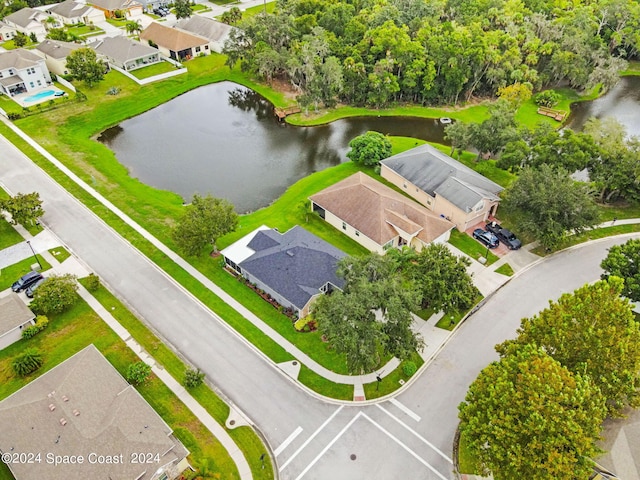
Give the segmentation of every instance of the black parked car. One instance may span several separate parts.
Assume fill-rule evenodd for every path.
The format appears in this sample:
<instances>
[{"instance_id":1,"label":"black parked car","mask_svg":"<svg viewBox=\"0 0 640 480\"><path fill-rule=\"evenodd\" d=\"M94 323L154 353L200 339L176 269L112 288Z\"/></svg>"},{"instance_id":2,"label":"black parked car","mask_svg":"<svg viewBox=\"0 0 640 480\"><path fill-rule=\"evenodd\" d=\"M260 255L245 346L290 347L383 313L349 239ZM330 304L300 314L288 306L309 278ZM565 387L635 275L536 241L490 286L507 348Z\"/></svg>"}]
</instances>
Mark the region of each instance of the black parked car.
<instances>
[{"instance_id":1,"label":"black parked car","mask_svg":"<svg viewBox=\"0 0 640 480\"><path fill-rule=\"evenodd\" d=\"M486 229L496 235L499 240L511 250L516 250L522 247L521 242L510 230L503 228L498 224L494 222L487 224Z\"/></svg>"},{"instance_id":2,"label":"black parked car","mask_svg":"<svg viewBox=\"0 0 640 480\"><path fill-rule=\"evenodd\" d=\"M28 298L33 298L36 289L45 282L46 278L42 276L42 278L38 280L27 288L26 287L25 294Z\"/></svg>"},{"instance_id":3,"label":"black parked car","mask_svg":"<svg viewBox=\"0 0 640 480\"><path fill-rule=\"evenodd\" d=\"M490 248L494 248L498 247L499 243L498 238L492 233L479 228L474 230L473 237L480 241L482 243Z\"/></svg>"},{"instance_id":4,"label":"black parked car","mask_svg":"<svg viewBox=\"0 0 640 480\"><path fill-rule=\"evenodd\" d=\"M11 288L13 292L19 292L29 287L44 277L40 273L32 271L20 277L16 282L13 283Z\"/></svg>"}]
</instances>

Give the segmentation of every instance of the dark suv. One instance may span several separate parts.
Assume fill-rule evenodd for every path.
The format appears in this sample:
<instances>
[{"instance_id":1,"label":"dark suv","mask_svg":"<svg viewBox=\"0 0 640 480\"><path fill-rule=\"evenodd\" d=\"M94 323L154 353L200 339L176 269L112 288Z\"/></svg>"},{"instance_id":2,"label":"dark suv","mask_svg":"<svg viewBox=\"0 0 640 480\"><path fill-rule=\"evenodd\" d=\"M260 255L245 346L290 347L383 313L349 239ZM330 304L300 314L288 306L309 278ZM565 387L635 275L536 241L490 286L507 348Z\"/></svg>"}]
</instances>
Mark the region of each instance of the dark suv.
<instances>
[{"instance_id":1,"label":"dark suv","mask_svg":"<svg viewBox=\"0 0 640 480\"><path fill-rule=\"evenodd\" d=\"M498 247L499 243L498 238L492 233L479 228L473 231L473 237L480 241L482 243L490 248L494 248Z\"/></svg>"},{"instance_id":2,"label":"dark suv","mask_svg":"<svg viewBox=\"0 0 640 480\"><path fill-rule=\"evenodd\" d=\"M40 273L32 271L20 277L16 282L13 283L11 288L13 292L19 292L29 287L44 277Z\"/></svg>"},{"instance_id":3,"label":"dark suv","mask_svg":"<svg viewBox=\"0 0 640 480\"><path fill-rule=\"evenodd\" d=\"M520 240L513 233L507 229L503 228L498 224L494 222L486 224L486 229L492 233L495 234L498 239L511 250L515 250L520 249L522 245Z\"/></svg>"}]
</instances>

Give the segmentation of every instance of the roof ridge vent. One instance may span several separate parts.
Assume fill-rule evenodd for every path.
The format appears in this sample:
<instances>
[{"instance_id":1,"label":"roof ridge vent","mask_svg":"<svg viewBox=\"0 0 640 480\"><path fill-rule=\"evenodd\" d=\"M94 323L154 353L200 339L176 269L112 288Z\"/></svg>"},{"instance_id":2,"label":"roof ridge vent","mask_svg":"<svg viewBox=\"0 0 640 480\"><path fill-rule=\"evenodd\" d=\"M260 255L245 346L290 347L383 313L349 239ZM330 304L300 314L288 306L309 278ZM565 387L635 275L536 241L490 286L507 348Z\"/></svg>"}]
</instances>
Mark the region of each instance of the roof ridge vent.
<instances>
[{"instance_id":1,"label":"roof ridge vent","mask_svg":"<svg viewBox=\"0 0 640 480\"><path fill-rule=\"evenodd\" d=\"M75 409L74 409L72 413L73 413L74 416L79 416L80 414L79 410Z\"/></svg>"},{"instance_id":2,"label":"roof ridge vent","mask_svg":"<svg viewBox=\"0 0 640 480\"><path fill-rule=\"evenodd\" d=\"M59 422L60 422L61 426L65 426L67 423L66 419L65 418L61 418Z\"/></svg>"},{"instance_id":3,"label":"roof ridge vent","mask_svg":"<svg viewBox=\"0 0 640 480\"><path fill-rule=\"evenodd\" d=\"M62 397L61 397L64 402L68 402L69 400L69 399L66 395L62 395Z\"/></svg>"},{"instance_id":4,"label":"roof ridge vent","mask_svg":"<svg viewBox=\"0 0 640 480\"><path fill-rule=\"evenodd\" d=\"M50 411L53 411L51 412L55 411L56 408L54 404L52 402L48 407Z\"/></svg>"}]
</instances>

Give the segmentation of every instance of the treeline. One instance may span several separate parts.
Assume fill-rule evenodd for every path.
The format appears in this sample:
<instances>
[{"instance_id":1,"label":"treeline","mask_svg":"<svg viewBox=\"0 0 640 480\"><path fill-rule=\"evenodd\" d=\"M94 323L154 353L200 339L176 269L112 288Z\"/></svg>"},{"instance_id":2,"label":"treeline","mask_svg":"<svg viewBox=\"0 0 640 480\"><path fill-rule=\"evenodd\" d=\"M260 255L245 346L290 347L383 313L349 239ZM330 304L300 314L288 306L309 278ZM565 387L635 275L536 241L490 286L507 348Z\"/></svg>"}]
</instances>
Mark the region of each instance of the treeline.
<instances>
[{"instance_id":1,"label":"treeline","mask_svg":"<svg viewBox=\"0 0 640 480\"><path fill-rule=\"evenodd\" d=\"M602 82L606 87L612 85L628 59L638 56L640 44L640 4L634 0L279 0L275 13L258 15L242 22L240 31L234 32L225 49L230 66L240 62L242 68L270 81L275 78L287 79L300 93L299 100L304 105L333 105L339 101L355 105L384 106L394 102L435 103L453 104L476 95L495 95L499 88L517 83L528 84L534 91L550 85L565 84L577 89L586 89Z\"/></svg>"}]
</instances>

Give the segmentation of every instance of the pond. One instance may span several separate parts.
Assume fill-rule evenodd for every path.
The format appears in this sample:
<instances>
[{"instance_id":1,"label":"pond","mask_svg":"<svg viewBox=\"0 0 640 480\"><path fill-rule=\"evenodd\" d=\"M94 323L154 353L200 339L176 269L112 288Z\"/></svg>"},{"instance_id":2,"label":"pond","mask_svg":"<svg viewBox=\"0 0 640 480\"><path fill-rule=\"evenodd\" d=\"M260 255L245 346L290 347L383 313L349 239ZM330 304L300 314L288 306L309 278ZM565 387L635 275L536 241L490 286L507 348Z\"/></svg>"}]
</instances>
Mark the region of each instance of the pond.
<instances>
[{"instance_id":1,"label":"pond","mask_svg":"<svg viewBox=\"0 0 640 480\"><path fill-rule=\"evenodd\" d=\"M176 192L188 201L194 192L229 199L240 213L252 211L268 205L283 193L287 187L309 174L346 161L349 140L369 130L374 130L385 134L412 137L443 143L444 128L438 120L407 117L362 117L339 120L327 125L312 127L295 127L276 121L272 104L253 91L230 82L221 82L196 89L103 132L98 139L114 151L119 161L128 168L130 175L151 186Z\"/></svg>"},{"instance_id":2,"label":"pond","mask_svg":"<svg viewBox=\"0 0 640 480\"><path fill-rule=\"evenodd\" d=\"M571 107L572 112L567 125L574 130L581 130L588 119L592 117L603 118L609 116L616 118L626 129L628 135L640 137L640 76L625 76L604 96L592 101L575 103Z\"/></svg>"}]
</instances>

